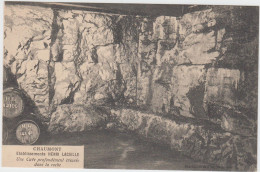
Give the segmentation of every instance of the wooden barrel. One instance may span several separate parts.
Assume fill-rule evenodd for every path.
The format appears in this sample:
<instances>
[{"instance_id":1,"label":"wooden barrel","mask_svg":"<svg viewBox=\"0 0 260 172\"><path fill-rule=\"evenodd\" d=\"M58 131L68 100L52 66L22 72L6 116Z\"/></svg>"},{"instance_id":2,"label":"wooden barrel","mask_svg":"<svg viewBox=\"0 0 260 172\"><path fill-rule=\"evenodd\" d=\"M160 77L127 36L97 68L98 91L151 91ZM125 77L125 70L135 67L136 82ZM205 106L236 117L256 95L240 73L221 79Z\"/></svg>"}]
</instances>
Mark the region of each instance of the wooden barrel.
<instances>
[{"instance_id":1,"label":"wooden barrel","mask_svg":"<svg viewBox=\"0 0 260 172\"><path fill-rule=\"evenodd\" d=\"M22 144L29 145L33 144L39 139L40 133L40 129L36 122L32 120L26 120L19 122L19 123L16 129L16 137L18 141Z\"/></svg>"},{"instance_id":2,"label":"wooden barrel","mask_svg":"<svg viewBox=\"0 0 260 172\"><path fill-rule=\"evenodd\" d=\"M7 118L13 118L19 116L23 111L24 107L24 103L23 101L21 92L17 89L13 88L8 88L3 91L3 116Z\"/></svg>"}]
</instances>

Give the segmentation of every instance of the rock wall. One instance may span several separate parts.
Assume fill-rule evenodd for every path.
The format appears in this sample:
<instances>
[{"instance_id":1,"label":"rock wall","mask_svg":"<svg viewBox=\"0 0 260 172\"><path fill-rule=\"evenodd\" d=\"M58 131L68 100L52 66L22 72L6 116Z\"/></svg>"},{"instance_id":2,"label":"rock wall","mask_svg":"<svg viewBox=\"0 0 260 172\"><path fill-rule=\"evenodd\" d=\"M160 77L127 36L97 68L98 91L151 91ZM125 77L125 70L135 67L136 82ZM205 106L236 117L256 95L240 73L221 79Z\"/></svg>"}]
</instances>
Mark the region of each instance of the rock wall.
<instances>
[{"instance_id":1,"label":"rock wall","mask_svg":"<svg viewBox=\"0 0 260 172\"><path fill-rule=\"evenodd\" d=\"M82 103L100 105L109 103L113 105L122 103L132 105L159 113L173 113L188 117L207 118L207 103L216 102L234 107L242 104L237 99L238 88L245 79L244 70L221 68L217 64L228 49L224 43L236 38L227 35L226 27L218 25L221 11L211 8L188 13L181 17L162 16L156 17L149 17L127 16L98 13L88 11L55 9L17 5L6 5L5 16L5 52L4 65L11 68L12 73L16 76L19 86L27 92L29 96L36 104L41 114L48 119L58 105L71 103L78 104ZM246 47L251 47L257 42L246 43Z\"/></svg>"},{"instance_id":2,"label":"rock wall","mask_svg":"<svg viewBox=\"0 0 260 172\"><path fill-rule=\"evenodd\" d=\"M257 122L257 96L258 32L258 17L249 14L250 9L257 13L257 8L243 7L220 7L210 6L178 17L168 16L148 17L102 13L88 11L60 9L34 6L16 5L6 5L4 17L4 66L10 69L17 81L17 86L26 92L28 97L32 100L35 111L49 126L49 131L54 133L61 132L73 132L96 128L105 123L107 119L124 118L124 113L117 113L111 112L114 116L104 117L101 112L92 109L89 113L85 113L91 107L105 106L113 109L117 107L125 107L138 109L158 116L151 119L151 123L155 122L162 134L160 139L181 151L186 149L184 145L185 139L178 136L180 144L169 139L175 131L169 135L168 123L164 125L164 117L170 118L172 124L179 117L186 120L183 125L191 126L196 128L185 127L185 134L189 133L187 145L191 143L194 138L198 144L208 141L209 136L192 136L200 132L204 133L208 131L189 123L190 119L216 125L223 131L216 134L210 130L210 135L217 141L219 137L234 139L241 144L245 141L239 141L242 136L247 140L256 137ZM126 117L136 122L138 132L146 136L151 135L153 140L158 140L157 129L146 131L146 127L142 128L142 121L138 111L131 111L132 116ZM135 125L125 123L126 129L132 131ZM207 142L205 151L214 150L207 147L213 146ZM224 163L216 162L220 165L227 165L231 158ZM255 154L251 152L249 157L253 157L255 163ZM197 157L203 160L204 154ZM242 167L249 168L248 163ZM204 152L208 157L212 154ZM203 137L201 141L196 140ZM236 168L241 169L237 164Z\"/></svg>"},{"instance_id":3,"label":"rock wall","mask_svg":"<svg viewBox=\"0 0 260 172\"><path fill-rule=\"evenodd\" d=\"M49 76L48 74L49 64L51 60L50 51L50 47L52 36L53 10L40 7L20 6L6 6L4 18L5 19L4 30L4 65L11 68L11 73L15 75L20 88L24 90L33 101L38 109L39 113L46 117L49 112L50 94Z\"/></svg>"},{"instance_id":4,"label":"rock wall","mask_svg":"<svg viewBox=\"0 0 260 172\"><path fill-rule=\"evenodd\" d=\"M80 104L84 103L100 105L108 103L113 104L124 101L134 102L136 95L135 96L136 75L133 70L136 59L137 50L136 25L137 19L131 16L125 16L104 14L85 11L73 10L57 10L48 8L18 5L6 5L5 16L5 27L4 52L5 50L4 65L11 69L12 73L16 78L18 82L18 86L25 91L34 102L36 107L39 111L39 115L49 120L52 112L56 109L58 105L71 103Z\"/></svg>"}]
</instances>

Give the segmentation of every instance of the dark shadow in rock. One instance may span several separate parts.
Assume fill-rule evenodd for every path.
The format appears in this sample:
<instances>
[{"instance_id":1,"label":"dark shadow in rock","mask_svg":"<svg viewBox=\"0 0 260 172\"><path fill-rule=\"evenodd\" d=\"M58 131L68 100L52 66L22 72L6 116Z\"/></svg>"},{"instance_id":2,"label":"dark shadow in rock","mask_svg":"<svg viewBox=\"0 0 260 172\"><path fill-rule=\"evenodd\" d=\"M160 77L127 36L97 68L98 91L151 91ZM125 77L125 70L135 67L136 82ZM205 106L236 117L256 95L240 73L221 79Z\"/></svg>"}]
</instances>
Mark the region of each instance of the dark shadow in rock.
<instances>
[{"instance_id":1,"label":"dark shadow in rock","mask_svg":"<svg viewBox=\"0 0 260 172\"><path fill-rule=\"evenodd\" d=\"M3 87L4 88L13 87L17 88L18 86L17 77L11 73L11 69L4 66L4 69L6 73L6 83L4 80Z\"/></svg>"},{"instance_id":2,"label":"dark shadow in rock","mask_svg":"<svg viewBox=\"0 0 260 172\"><path fill-rule=\"evenodd\" d=\"M190 89L188 93L187 92L187 97L189 98L191 106L190 111L195 117L203 118L207 118L207 115L203 107L203 103L205 87L203 83L200 84L200 85Z\"/></svg>"}]
</instances>

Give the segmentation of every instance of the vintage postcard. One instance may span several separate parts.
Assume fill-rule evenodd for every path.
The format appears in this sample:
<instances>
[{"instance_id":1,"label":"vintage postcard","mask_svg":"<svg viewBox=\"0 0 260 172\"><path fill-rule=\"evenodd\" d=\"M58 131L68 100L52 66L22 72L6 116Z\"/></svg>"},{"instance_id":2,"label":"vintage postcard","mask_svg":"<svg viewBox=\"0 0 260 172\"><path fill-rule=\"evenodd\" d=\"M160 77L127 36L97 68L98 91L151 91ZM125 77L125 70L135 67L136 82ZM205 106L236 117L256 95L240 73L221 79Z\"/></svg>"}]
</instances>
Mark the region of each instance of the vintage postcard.
<instances>
[{"instance_id":1,"label":"vintage postcard","mask_svg":"<svg viewBox=\"0 0 260 172\"><path fill-rule=\"evenodd\" d=\"M178 170L257 171L257 132L259 25L259 6L160 4L142 4L50 2L6 1L4 5L3 69L2 142L2 167L58 168L117 169Z\"/></svg>"}]
</instances>

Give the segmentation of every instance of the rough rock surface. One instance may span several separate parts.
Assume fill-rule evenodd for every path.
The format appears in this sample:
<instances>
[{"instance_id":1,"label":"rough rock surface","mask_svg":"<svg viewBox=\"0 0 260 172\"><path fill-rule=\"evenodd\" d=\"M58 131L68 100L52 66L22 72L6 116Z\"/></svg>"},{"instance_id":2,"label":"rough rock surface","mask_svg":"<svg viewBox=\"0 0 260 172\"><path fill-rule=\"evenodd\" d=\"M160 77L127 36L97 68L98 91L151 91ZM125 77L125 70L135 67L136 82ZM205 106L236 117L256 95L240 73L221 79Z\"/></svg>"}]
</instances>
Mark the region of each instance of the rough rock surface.
<instances>
[{"instance_id":1,"label":"rough rock surface","mask_svg":"<svg viewBox=\"0 0 260 172\"><path fill-rule=\"evenodd\" d=\"M186 63L197 64L207 64L212 62L218 57L220 52L215 49L216 44L215 33L214 27L216 23L216 14L210 9L206 10L190 13L186 14L180 19L180 23L179 27L180 29L180 33L182 38L179 45L180 53L178 59L185 60ZM219 43L221 40L221 36L219 36Z\"/></svg>"},{"instance_id":2,"label":"rough rock surface","mask_svg":"<svg viewBox=\"0 0 260 172\"><path fill-rule=\"evenodd\" d=\"M253 15L251 20L248 7L209 7L177 17L165 16L152 17L126 16L77 10L57 9L23 5L6 5L4 17L4 66L9 69L17 82L17 86L24 91L32 101L39 115L49 122L49 131L53 133L82 131L102 126L106 122L106 113L90 107L100 105L138 108L165 116L184 118L188 120L181 123L154 115L126 109L112 111L112 115L119 129L134 131L153 140L161 141L186 154L196 159L207 161L223 166L229 166L233 169L248 169L256 164L255 145L255 136L257 125L257 100L258 52L258 37ZM213 132L209 126L198 125L188 122L191 118L198 121L207 119L219 127L220 131ZM238 33L243 33L246 37L242 37Z\"/></svg>"},{"instance_id":3,"label":"rough rock surface","mask_svg":"<svg viewBox=\"0 0 260 172\"><path fill-rule=\"evenodd\" d=\"M208 105L207 110L209 117L210 120L215 123L220 125L224 130L244 136L256 136L257 130L257 119L255 118L254 111L246 109L242 110L238 110L233 108L220 106L214 103Z\"/></svg>"},{"instance_id":4,"label":"rough rock surface","mask_svg":"<svg viewBox=\"0 0 260 172\"><path fill-rule=\"evenodd\" d=\"M145 138L158 143L170 146L173 150L177 150L194 159L214 164L221 167L226 170L255 170L256 166L256 139L253 137L247 137L234 134L221 130L218 126L208 121L200 121L190 120L189 118L169 119L153 114L143 112L131 109L127 109L123 108L119 109L98 108L93 106L89 107L81 105L77 105L64 105L58 106L57 110L53 113L48 130L52 133L74 132L85 131L95 129L110 129L122 132L133 132Z\"/></svg>"},{"instance_id":5,"label":"rough rock surface","mask_svg":"<svg viewBox=\"0 0 260 172\"><path fill-rule=\"evenodd\" d=\"M236 97L235 92L238 88L239 81L243 81L243 75L239 70L233 69L215 68L217 69L211 68L210 67L207 71L207 77L205 87L206 91L204 100L207 102L211 102L233 106L237 105L236 104Z\"/></svg>"},{"instance_id":6,"label":"rough rock surface","mask_svg":"<svg viewBox=\"0 0 260 172\"><path fill-rule=\"evenodd\" d=\"M50 51L51 35L53 16L53 12L50 8L36 7L35 6L5 5L4 42L4 65L10 68L13 74L17 79L20 88L23 89L34 102L36 107L43 116L47 118L49 117L49 96L48 73L48 65L50 58Z\"/></svg>"},{"instance_id":7,"label":"rough rock surface","mask_svg":"<svg viewBox=\"0 0 260 172\"><path fill-rule=\"evenodd\" d=\"M173 97L173 101L174 107L176 107L181 110L180 111L180 115L188 117L193 117L197 115L197 117L203 117L203 112L197 113L196 113L195 109L200 107L196 107L196 104L192 104L192 102L195 98L195 101L199 101L199 97L188 97L188 93L193 95L195 93L189 93L190 92L192 91L192 88L196 88L198 86L202 85L203 88L205 76L205 71L204 66L200 65L195 65L197 66L178 66L174 68L173 67L172 82L173 84L171 89ZM201 94L204 94L202 90ZM203 96L202 99L203 101Z\"/></svg>"},{"instance_id":8,"label":"rough rock surface","mask_svg":"<svg viewBox=\"0 0 260 172\"><path fill-rule=\"evenodd\" d=\"M7 6L7 11L5 15L5 56L4 64L12 69L12 73L17 76L18 84L22 85L24 78L32 75L24 70L28 60L40 60L39 64L46 65L48 77L43 78L47 86L36 86L32 92L29 88L22 88L35 100L32 96L36 89L49 90L39 97L39 101L45 100L45 104L35 104L40 110L44 106L51 111L60 104L67 103L108 104L106 103L117 104L124 103L150 109L154 112L165 113L173 112L183 116L204 118L207 110L201 97L205 96L204 102L210 99L215 99L221 86L221 94L225 91L225 97L218 96L223 102L233 105L236 100L225 82L230 82L230 87L234 80L236 88L240 81L239 70L221 69L217 70L207 69L207 65L211 64L219 58L224 51L220 49L225 47L223 43L226 32L225 28L217 28L219 14L210 9L188 13L179 18L166 16L159 16L154 19L148 18L113 15L76 10L54 10L37 7L23 6L19 9L27 13L27 22L34 21L33 27L28 28L29 23L23 23L24 17L16 15L16 8L21 6ZM221 83L212 83L219 86L217 90L214 86L208 86L214 76L219 77L214 80L221 79ZM15 34L15 30L24 26L27 32L23 34ZM44 9L42 20L38 20L38 13ZM48 116L47 110L41 110L44 116ZM225 72L220 77L221 70ZM27 80L25 85L30 85ZM15 46L9 42L14 42ZM199 97L198 101L194 100Z\"/></svg>"},{"instance_id":9,"label":"rough rock surface","mask_svg":"<svg viewBox=\"0 0 260 172\"><path fill-rule=\"evenodd\" d=\"M212 68L207 69L207 74L205 86L205 91L203 103L209 119L215 123L220 124L223 129L227 131L235 133L246 136L250 136L255 135L256 131L256 116L252 114L255 113L253 109L250 110L239 105L239 101L238 97L239 93L239 86L241 82L244 82L244 73L236 69Z\"/></svg>"},{"instance_id":10,"label":"rough rock surface","mask_svg":"<svg viewBox=\"0 0 260 172\"><path fill-rule=\"evenodd\" d=\"M205 121L201 124L192 122L187 120L185 121L171 120L158 116L130 109L121 109L117 110L111 110L111 117L113 117L117 129L125 131L129 131L137 133L142 136L153 140L161 144L165 144L170 145L172 149L180 151L184 154L194 159L216 164L229 170L255 170L256 166L256 139L252 137L243 137L236 135L214 128L212 124L208 124L212 127L207 126Z\"/></svg>"},{"instance_id":11,"label":"rough rock surface","mask_svg":"<svg viewBox=\"0 0 260 172\"><path fill-rule=\"evenodd\" d=\"M205 111L203 108L203 96L200 96L200 100L196 102L193 99L191 95L197 91L204 95L204 89L203 89L206 79L206 64L210 64L216 60L220 53L216 47L221 41L225 30L222 29L218 36L217 41L214 27L216 23L215 19L217 15L210 9L206 10L189 13L178 19L175 17L161 16L157 17L154 21L148 18L143 18L141 25L141 31L139 35L139 45L138 49L139 57L139 63L137 83L137 105L151 108L155 112L168 112L173 111L183 116L195 117L205 117ZM162 90L161 95L159 95L159 88Z\"/></svg>"},{"instance_id":12,"label":"rough rock surface","mask_svg":"<svg viewBox=\"0 0 260 172\"><path fill-rule=\"evenodd\" d=\"M55 69L55 79L56 77L54 88L55 91L53 99L54 104L59 104L63 102L72 95L70 94L73 93L78 86L80 81L80 79L76 74L76 68L74 62L56 62L54 67Z\"/></svg>"},{"instance_id":13,"label":"rough rock surface","mask_svg":"<svg viewBox=\"0 0 260 172\"><path fill-rule=\"evenodd\" d=\"M20 85L21 88L26 91L27 94L33 101L38 108L40 113L47 117L48 117L49 107L49 95L48 74L48 67L46 63L42 61L38 60L27 60L22 63L21 68L17 71L18 76L20 73L20 77L17 80Z\"/></svg>"},{"instance_id":14,"label":"rough rock surface","mask_svg":"<svg viewBox=\"0 0 260 172\"><path fill-rule=\"evenodd\" d=\"M106 114L100 109L92 107L87 107L83 105L60 105L52 115L48 129L51 133L55 134L65 132L77 132L96 129L102 127L105 122L107 118Z\"/></svg>"}]
</instances>

